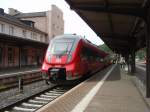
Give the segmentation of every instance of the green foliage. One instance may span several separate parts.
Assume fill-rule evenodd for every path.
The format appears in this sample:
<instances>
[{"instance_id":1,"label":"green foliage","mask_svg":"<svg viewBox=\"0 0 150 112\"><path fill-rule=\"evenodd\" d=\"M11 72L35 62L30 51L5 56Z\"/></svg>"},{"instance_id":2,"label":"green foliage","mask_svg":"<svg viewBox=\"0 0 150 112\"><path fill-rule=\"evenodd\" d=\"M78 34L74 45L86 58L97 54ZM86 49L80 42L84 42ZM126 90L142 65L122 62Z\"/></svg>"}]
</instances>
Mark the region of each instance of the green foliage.
<instances>
[{"instance_id":1,"label":"green foliage","mask_svg":"<svg viewBox=\"0 0 150 112\"><path fill-rule=\"evenodd\" d=\"M99 48L104 51L110 53L112 53L112 50L105 44L101 45L100 44Z\"/></svg>"},{"instance_id":2,"label":"green foliage","mask_svg":"<svg viewBox=\"0 0 150 112\"><path fill-rule=\"evenodd\" d=\"M146 48L142 48L144 49L140 49L140 50L136 52L136 58L143 59L145 59L146 55Z\"/></svg>"}]
</instances>

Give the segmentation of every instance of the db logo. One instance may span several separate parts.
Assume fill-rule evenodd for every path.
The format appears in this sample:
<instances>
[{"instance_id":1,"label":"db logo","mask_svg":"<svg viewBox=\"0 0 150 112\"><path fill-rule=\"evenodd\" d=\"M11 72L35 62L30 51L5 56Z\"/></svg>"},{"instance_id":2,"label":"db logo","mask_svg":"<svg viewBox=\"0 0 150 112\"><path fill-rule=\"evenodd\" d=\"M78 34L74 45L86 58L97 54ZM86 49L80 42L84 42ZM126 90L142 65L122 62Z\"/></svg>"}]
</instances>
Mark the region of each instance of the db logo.
<instances>
[{"instance_id":1,"label":"db logo","mask_svg":"<svg viewBox=\"0 0 150 112\"><path fill-rule=\"evenodd\" d=\"M60 63L62 61L60 60L62 59L58 58L57 57L56 62Z\"/></svg>"}]
</instances>

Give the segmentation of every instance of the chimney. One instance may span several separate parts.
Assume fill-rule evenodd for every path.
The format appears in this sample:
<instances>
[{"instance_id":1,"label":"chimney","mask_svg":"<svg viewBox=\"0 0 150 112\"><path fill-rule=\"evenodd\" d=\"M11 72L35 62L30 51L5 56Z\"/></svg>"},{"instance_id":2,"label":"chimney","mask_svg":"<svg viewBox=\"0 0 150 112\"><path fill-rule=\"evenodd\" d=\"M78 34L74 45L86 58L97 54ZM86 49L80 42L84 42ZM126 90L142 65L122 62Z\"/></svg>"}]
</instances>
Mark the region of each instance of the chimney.
<instances>
[{"instance_id":1,"label":"chimney","mask_svg":"<svg viewBox=\"0 0 150 112\"><path fill-rule=\"evenodd\" d=\"M12 15L13 16L17 14L22 13L17 10L12 8L9 8L9 15Z\"/></svg>"},{"instance_id":2,"label":"chimney","mask_svg":"<svg viewBox=\"0 0 150 112\"><path fill-rule=\"evenodd\" d=\"M4 15L4 9L2 8L0 8L0 15Z\"/></svg>"}]
</instances>

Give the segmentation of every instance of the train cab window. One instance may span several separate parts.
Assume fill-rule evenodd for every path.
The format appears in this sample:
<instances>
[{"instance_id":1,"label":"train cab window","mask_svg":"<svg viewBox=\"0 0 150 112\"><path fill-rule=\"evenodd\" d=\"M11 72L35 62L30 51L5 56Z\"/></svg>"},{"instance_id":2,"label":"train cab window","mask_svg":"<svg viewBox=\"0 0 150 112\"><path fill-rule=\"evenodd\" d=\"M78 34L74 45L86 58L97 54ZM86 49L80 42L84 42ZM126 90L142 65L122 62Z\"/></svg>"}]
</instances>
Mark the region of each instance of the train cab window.
<instances>
[{"instance_id":1,"label":"train cab window","mask_svg":"<svg viewBox=\"0 0 150 112\"><path fill-rule=\"evenodd\" d=\"M73 49L74 39L58 39L60 40L55 40L52 45L49 49L50 53L53 54L70 54L71 53Z\"/></svg>"},{"instance_id":2,"label":"train cab window","mask_svg":"<svg viewBox=\"0 0 150 112\"><path fill-rule=\"evenodd\" d=\"M52 50L53 54L67 54L71 49L72 44L70 43L55 43L55 45L54 45Z\"/></svg>"}]
</instances>

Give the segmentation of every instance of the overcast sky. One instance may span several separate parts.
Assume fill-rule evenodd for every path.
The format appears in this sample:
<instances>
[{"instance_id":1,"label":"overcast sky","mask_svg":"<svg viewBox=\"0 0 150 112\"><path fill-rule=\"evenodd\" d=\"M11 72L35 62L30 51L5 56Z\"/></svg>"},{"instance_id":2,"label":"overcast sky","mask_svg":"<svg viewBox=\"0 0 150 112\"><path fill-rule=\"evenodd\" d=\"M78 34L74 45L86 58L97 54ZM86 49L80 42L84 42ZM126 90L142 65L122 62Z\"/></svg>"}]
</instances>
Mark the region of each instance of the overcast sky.
<instances>
[{"instance_id":1,"label":"overcast sky","mask_svg":"<svg viewBox=\"0 0 150 112\"><path fill-rule=\"evenodd\" d=\"M8 10L8 8L14 8L20 11L21 12L27 13L30 12L35 12L46 11L51 9L51 5L54 4L60 8L63 12L64 15L65 29L64 33L67 34L69 34L76 33L76 34L84 36L93 43L97 45L103 44L103 42L101 40L83 20L73 11L69 9L71 8L69 6L64 0L0 0L0 8L3 8L7 14Z\"/></svg>"}]
</instances>

